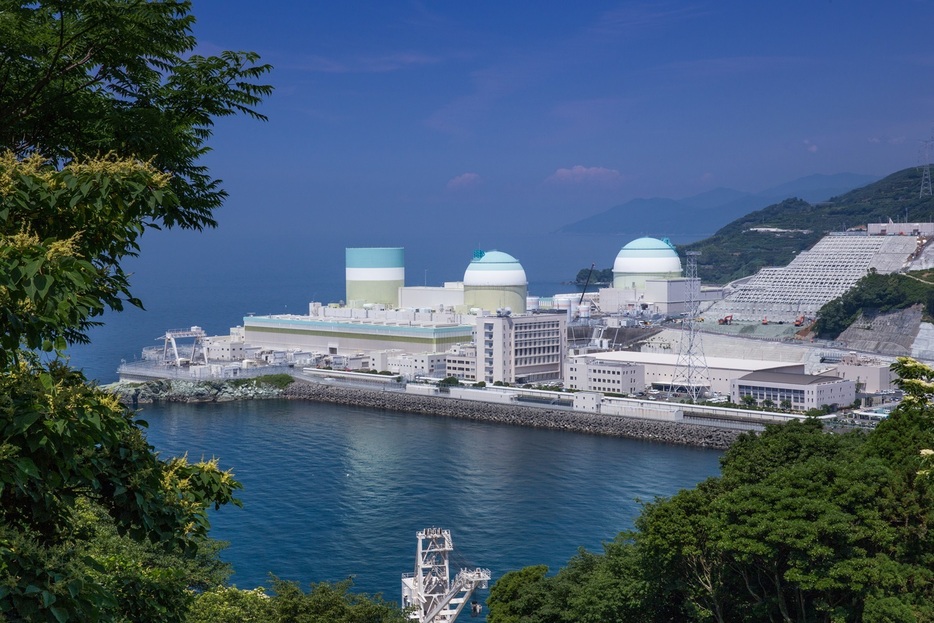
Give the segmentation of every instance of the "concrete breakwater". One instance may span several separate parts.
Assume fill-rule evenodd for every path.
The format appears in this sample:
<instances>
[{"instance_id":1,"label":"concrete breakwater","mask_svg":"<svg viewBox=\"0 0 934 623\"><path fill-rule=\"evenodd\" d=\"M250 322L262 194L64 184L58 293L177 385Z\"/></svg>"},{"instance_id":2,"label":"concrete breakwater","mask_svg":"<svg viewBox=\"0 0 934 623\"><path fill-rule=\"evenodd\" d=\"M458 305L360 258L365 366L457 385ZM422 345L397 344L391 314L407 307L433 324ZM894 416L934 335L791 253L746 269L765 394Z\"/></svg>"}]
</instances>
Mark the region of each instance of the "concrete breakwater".
<instances>
[{"instance_id":1,"label":"concrete breakwater","mask_svg":"<svg viewBox=\"0 0 934 623\"><path fill-rule=\"evenodd\" d=\"M412 395L395 392L341 387L296 381L284 390L282 398L316 401L443 417L450 417L484 422L612 436L718 449L726 449L739 435L740 431L693 425L525 406L468 401L442 397Z\"/></svg>"},{"instance_id":2,"label":"concrete breakwater","mask_svg":"<svg viewBox=\"0 0 934 623\"><path fill-rule=\"evenodd\" d=\"M283 390L264 383L196 382L173 380L143 382L119 382L103 387L129 406L159 402L197 403L279 398L311 401L388 410L404 413L456 418L485 422L628 438L717 449L727 449L741 431L704 426L509 404L488 403L443 397L414 395L400 392L294 381Z\"/></svg>"},{"instance_id":3,"label":"concrete breakwater","mask_svg":"<svg viewBox=\"0 0 934 623\"><path fill-rule=\"evenodd\" d=\"M116 395L121 402L130 406L160 402L198 403L277 398L282 396L283 390L268 384L252 380L245 382L235 383L220 381L191 381L172 379L138 382L130 381L121 381L103 386L102 389Z\"/></svg>"}]
</instances>

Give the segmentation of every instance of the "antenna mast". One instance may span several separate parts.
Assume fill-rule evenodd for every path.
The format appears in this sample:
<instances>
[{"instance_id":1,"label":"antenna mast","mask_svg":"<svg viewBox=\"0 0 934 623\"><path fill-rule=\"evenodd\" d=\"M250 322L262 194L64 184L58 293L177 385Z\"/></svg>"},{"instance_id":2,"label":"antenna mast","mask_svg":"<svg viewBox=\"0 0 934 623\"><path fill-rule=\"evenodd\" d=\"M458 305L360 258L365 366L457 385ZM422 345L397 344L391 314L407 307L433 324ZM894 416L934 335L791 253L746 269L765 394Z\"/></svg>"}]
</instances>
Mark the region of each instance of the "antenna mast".
<instances>
[{"instance_id":1,"label":"antenna mast","mask_svg":"<svg viewBox=\"0 0 934 623\"><path fill-rule=\"evenodd\" d=\"M930 172L931 149L934 144L934 139L923 140L921 149L922 153L922 161L921 165L922 171L922 182L919 197L934 196L934 191L932 191L931 173Z\"/></svg>"}]
</instances>

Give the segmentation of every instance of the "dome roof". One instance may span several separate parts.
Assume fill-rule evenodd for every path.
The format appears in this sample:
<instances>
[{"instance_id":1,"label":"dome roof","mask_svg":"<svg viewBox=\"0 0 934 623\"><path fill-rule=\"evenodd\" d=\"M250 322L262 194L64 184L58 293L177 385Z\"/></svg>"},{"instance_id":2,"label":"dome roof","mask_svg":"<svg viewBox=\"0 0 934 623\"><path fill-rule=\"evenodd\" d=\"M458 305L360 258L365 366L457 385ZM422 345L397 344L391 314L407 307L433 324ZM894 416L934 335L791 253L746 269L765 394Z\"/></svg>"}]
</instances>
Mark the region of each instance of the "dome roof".
<instances>
[{"instance_id":1,"label":"dome roof","mask_svg":"<svg viewBox=\"0 0 934 623\"><path fill-rule=\"evenodd\" d=\"M491 251L487 252L477 251L465 272L463 282L465 286L527 286L527 280L525 271L517 259L506 253L498 251Z\"/></svg>"},{"instance_id":2,"label":"dome roof","mask_svg":"<svg viewBox=\"0 0 934 623\"><path fill-rule=\"evenodd\" d=\"M682 268L680 259L672 244L666 239L662 240L648 237L643 237L632 241L624 246L617 255L613 269L614 273L639 274L665 274L676 273L681 274Z\"/></svg>"}]
</instances>

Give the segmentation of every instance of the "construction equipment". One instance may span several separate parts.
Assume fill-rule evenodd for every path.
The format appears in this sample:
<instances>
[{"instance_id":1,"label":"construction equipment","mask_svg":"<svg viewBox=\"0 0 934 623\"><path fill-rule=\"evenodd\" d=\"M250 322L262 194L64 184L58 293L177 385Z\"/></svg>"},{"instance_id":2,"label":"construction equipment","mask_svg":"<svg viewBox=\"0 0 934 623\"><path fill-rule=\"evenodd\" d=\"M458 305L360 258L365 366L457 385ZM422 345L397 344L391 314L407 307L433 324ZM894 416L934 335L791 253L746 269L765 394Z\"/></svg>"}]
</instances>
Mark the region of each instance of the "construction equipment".
<instances>
[{"instance_id":1,"label":"construction equipment","mask_svg":"<svg viewBox=\"0 0 934 623\"><path fill-rule=\"evenodd\" d=\"M595 268L595 263L592 263L585 283L582 289L581 295L578 304L579 306L583 304L585 294L594 270Z\"/></svg>"},{"instance_id":2,"label":"construction equipment","mask_svg":"<svg viewBox=\"0 0 934 623\"><path fill-rule=\"evenodd\" d=\"M801 315L796 318L794 322L794 326L799 327L803 326L805 321L805 315Z\"/></svg>"},{"instance_id":3,"label":"construction equipment","mask_svg":"<svg viewBox=\"0 0 934 623\"><path fill-rule=\"evenodd\" d=\"M719 325L731 325L732 323L733 315L731 314L719 319L717 321Z\"/></svg>"}]
</instances>

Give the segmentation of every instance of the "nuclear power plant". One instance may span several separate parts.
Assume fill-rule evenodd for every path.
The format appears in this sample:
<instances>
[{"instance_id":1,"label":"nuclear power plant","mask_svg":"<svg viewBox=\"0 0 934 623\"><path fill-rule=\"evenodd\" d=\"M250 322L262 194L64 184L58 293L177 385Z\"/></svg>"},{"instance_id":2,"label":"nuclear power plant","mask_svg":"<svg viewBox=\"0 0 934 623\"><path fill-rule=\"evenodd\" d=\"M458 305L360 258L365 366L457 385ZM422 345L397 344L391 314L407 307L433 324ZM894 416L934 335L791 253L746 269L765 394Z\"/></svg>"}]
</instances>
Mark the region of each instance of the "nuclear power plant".
<instances>
[{"instance_id":1,"label":"nuclear power plant","mask_svg":"<svg viewBox=\"0 0 934 623\"><path fill-rule=\"evenodd\" d=\"M300 370L309 378L334 379L364 371L380 371L405 384L406 392L432 392L431 383L453 378L468 385L562 386L576 392L566 404L576 410L632 415L632 401L640 402L640 417L669 418L671 412L641 402L660 393L730 401L753 400L795 412L854 401L858 392L883 392L891 389L890 357L835 351L833 345L811 346L796 333L809 323L823 304L846 291L868 272L888 273L929 264L927 244L934 225L918 224L913 230L869 224L868 232L828 235L786 267L765 268L755 275L724 286L703 286L697 277L696 258L680 253L668 238L641 237L624 243L613 260L612 284L569 293L531 294L526 270L517 258L502 250L477 250L468 256L462 278L433 286L406 285L405 250L401 247L349 248L345 249L345 303L309 302L307 314L249 315L227 335L208 337L201 331L167 331L166 348L143 359L192 375L216 379L249 374L251 368L277 365ZM637 351L620 349L618 337L623 330L642 331ZM189 358L183 357L175 339L186 334L199 336ZM159 374L126 364L120 369L121 378L143 378ZM476 399L514 400L516 396L487 393ZM934 356L934 340L923 352Z\"/></svg>"}]
</instances>

